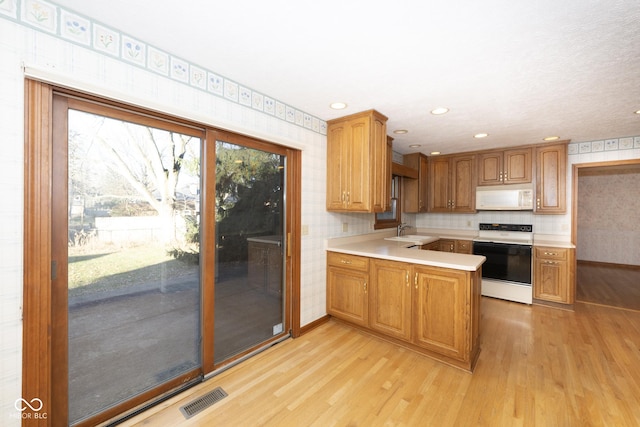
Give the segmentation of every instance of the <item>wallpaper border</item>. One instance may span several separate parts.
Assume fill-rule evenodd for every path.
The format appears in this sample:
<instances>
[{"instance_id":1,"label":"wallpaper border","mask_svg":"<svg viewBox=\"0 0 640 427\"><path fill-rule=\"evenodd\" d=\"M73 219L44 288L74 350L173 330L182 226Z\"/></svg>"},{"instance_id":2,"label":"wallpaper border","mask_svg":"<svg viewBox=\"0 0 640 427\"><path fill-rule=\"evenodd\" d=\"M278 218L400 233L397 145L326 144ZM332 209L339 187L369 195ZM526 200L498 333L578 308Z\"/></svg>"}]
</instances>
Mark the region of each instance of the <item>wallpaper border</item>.
<instances>
[{"instance_id":1,"label":"wallpaper border","mask_svg":"<svg viewBox=\"0 0 640 427\"><path fill-rule=\"evenodd\" d=\"M163 76L170 79L232 102L275 117L286 122L326 135L327 127L326 122L320 119L219 74L188 61L102 23L51 2L40 0L0 0L0 17L7 19L48 34L63 40Z\"/></svg>"}]
</instances>

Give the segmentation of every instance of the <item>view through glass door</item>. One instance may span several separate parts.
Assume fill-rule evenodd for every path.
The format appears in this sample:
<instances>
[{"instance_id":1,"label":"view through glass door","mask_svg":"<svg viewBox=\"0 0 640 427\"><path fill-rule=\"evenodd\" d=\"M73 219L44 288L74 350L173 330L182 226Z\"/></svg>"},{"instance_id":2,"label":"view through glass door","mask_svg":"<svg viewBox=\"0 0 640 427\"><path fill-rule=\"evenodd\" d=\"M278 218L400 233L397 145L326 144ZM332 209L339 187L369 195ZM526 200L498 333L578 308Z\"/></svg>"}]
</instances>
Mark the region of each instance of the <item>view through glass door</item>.
<instances>
[{"instance_id":1,"label":"view through glass door","mask_svg":"<svg viewBox=\"0 0 640 427\"><path fill-rule=\"evenodd\" d=\"M216 247L214 353L214 362L218 364L238 356L264 342L287 334L285 314L285 296L283 276L286 245L285 232L285 155L224 141L216 140Z\"/></svg>"},{"instance_id":2,"label":"view through glass door","mask_svg":"<svg viewBox=\"0 0 640 427\"><path fill-rule=\"evenodd\" d=\"M200 224L200 152L202 139L195 134L186 134L174 129L130 122L87 112L68 109L68 188L67 211L68 243L68 400L69 422L73 424L103 412L179 377L195 377L200 375L201 359L199 234Z\"/></svg>"}]
</instances>

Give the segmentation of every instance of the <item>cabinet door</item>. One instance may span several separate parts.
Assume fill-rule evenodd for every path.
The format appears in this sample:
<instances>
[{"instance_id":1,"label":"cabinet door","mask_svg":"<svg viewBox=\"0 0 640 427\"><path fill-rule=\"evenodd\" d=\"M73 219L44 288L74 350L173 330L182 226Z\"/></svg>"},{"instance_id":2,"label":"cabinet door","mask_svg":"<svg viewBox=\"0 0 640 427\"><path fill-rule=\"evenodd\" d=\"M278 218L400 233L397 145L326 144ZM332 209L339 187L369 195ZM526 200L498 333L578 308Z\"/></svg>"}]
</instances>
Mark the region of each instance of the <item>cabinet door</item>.
<instances>
[{"instance_id":1,"label":"cabinet door","mask_svg":"<svg viewBox=\"0 0 640 427\"><path fill-rule=\"evenodd\" d=\"M386 132L386 123L374 115L369 121L371 124L371 133L368 145L369 154L368 158L369 163L365 172L371 177L369 185L366 189L370 194L371 204L370 206L371 212L384 212L390 204L390 200L391 164L389 160L391 156L391 151L387 150L388 142Z\"/></svg>"},{"instance_id":2,"label":"cabinet door","mask_svg":"<svg viewBox=\"0 0 640 427\"><path fill-rule=\"evenodd\" d=\"M451 181L450 190L452 202L451 209L454 212L468 212L475 213L475 184L476 180L475 175L475 156L457 156L452 158L451 173Z\"/></svg>"},{"instance_id":3,"label":"cabinet door","mask_svg":"<svg viewBox=\"0 0 640 427\"><path fill-rule=\"evenodd\" d=\"M532 151L530 147L525 149L520 149L506 150L504 154L503 181L505 184L526 183L530 183L532 180Z\"/></svg>"},{"instance_id":4,"label":"cabinet door","mask_svg":"<svg viewBox=\"0 0 640 427\"><path fill-rule=\"evenodd\" d=\"M418 212L428 212L429 181L429 173L428 156L420 156L419 175L418 182L419 180L418 201Z\"/></svg>"},{"instance_id":5,"label":"cabinet door","mask_svg":"<svg viewBox=\"0 0 640 427\"><path fill-rule=\"evenodd\" d=\"M375 260L371 265L369 295L369 324L370 328L401 339L410 340L411 336L411 307L410 264L398 262L381 260Z\"/></svg>"},{"instance_id":6,"label":"cabinet door","mask_svg":"<svg viewBox=\"0 0 640 427\"><path fill-rule=\"evenodd\" d=\"M451 252L451 253L455 252L455 240L447 239L441 239L439 242L439 251L446 252Z\"/></svg>"},{"instance_id":7,"label":"cabinet door","mask_svg":"<svg viewBox=\"0 0 640 427\"><path fill-rule=\"evenodd\" d=\"M349 160L347 169L345 172L347 176L346 196L347 202L347 210L354 211L368 211L370 208L370 182L369 178L370 174L370 164L369 139L370 135L369 128L370 119L366 116L348 121L348 145L347 149L348 153L347 157Z\"/></svg>"},{"instance_id":8,"label":"cabinet door","mask_svg":"<svg viewBox=\"0 0 640 427\"><path fill-rule=\"evenodd\" d=\"M534 298L563 303L568 303L567 269L567 261L561 261L545 259L537 259L534 265L535 272L534 275Z\"/></svg>"},{"instance_id":9,"label":"cabinet door","mask_svg":"<svg viewBox=\"0 0 640 427\"><path fill-rule=\"evenodd\" d=\"M327 310L328 314L359 325L368 326L368 294L367 289L368 275L367 273L329 266L327 273Z\"/></svg>"},{"instance_id":10,"label":"cabinet door","mask_svg":"<svg viewBox=\"0 0 640 427\"><path fill-rule=\"evenodd\" d=\"M472 254L472 241L468 240L456 240L455 243L455 251L456 253L467 254Z\"/></svg>"},{"instance_id":11,"label":"cabinet door","mask_svg":"<svg viewBox=\"0 0 640 427\"><path fill-rule=\"evenodd\" d=\"M450 357L461 360L465 360L466 333L470 320L466 309L468 298L465 285L468 273L459 271L446 270L430 267L423 267L415 266L414 271L414 344Z\"/></svg>"},{"instance_id":12,"label":"cabinet door","mask_svg":"<svg viewBox=\"0 0 640 427\"><path fill-rule=\"evenodd\" d=\"M478 185L497 185L502 184L503 162L503 152L501 151L494 152L482 153L478 155Z\"/></svg>"},{"instance_id":13,"label":"cabinet door","mask_svg":"<svg viewBox=\"0 0 640 427\"><path fill-rule=\"evenodd\" d=\"M442 157L434 160L430 160L429 175L429 212L450 212L449 181L450 165L448 157Z\"/></svg>"},{"instance_id":14,"label":"cabinet door","mask_svg":"<svg viewBox=\"0 0 640 427\"><path fill-rule=\"evenodd\" d=\"M536 148L536 202L535 213L540 214L557 214L566 212L566 183L567 149L566 144L550 145Z\"/></svg>"},{"instance_id":15,"label":"cabinet door","mask_svg":"<svg viewBox=\"0 0 640 427\"><path fill-rule=\"evenodd\" d=\"M346 173L345 169L348 165L347 132L346 124L332 125L328 130L327 141L327 176L332 178L327 180L327 210L338 211L346 209Z\"/></svg>"},{"instance_id":16,"label":"cabinet door","mask_svg":"<svg viewBox=\"0 0 640 427\"><path fill-rule=\"evenodd\" d=\"M414 153L404 156L404 165L418 171L418 179L403 178L403 197L404 212L411 213L427 212L429 190L428 186L429 182L429 170L428 157L420 153Z\"/></svg>"}]
</instances>

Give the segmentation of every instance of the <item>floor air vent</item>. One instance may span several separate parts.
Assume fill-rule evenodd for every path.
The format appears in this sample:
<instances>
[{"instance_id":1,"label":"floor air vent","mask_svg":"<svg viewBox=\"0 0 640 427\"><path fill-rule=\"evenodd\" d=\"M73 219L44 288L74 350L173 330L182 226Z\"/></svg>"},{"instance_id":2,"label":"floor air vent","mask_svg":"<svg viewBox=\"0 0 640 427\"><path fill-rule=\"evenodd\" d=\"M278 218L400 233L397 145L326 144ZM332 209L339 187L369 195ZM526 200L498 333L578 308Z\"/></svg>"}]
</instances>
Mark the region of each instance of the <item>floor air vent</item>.
<instances>
[{"instance_id":1,"label":"floor air vent","mask_svg":"<svg viewBox=\"0 0 640 427\"><path fill-rule=\"evenodd\" d=\"M228 395L221 387L217 387L217 388L208 393L185 405L180 408L181 413L182 412L186 419L188 419L200 412L216 403Z\"/></svg>"}]
</instances>

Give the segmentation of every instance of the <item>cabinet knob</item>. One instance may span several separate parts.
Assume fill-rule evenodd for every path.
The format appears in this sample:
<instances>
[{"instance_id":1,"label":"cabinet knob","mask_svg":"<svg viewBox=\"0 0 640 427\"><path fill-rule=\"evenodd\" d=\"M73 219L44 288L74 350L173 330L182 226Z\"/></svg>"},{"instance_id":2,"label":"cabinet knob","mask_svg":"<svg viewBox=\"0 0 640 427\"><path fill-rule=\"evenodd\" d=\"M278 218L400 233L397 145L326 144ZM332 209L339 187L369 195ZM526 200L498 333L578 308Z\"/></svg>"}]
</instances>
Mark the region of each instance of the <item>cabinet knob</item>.
<instances>
[{"instance_id":1,"label":"cabinet knob","mask_svg":"<svg viewBox=\"0 0 640 427\"><path fill-rule=\"evenodd\" d=\"M341 263L344 264L350 264L353 263L349 260L341 259Z\"/></svg>"},{"instance_id":2,"label":"cabinet knob","mask_svg":"<svg viewBox=\"0 0 640 427\"><path fill-rule=\"evenodd\" d=\"M545 255L555 256L559 254L555 252L554 252L544 252L544 256Z\"/></svg>"},{"instance_id":3,"label":"cabinet knob","mask_svg":"<svg viewBox=\"0 0 640 427\"><path fill-rule=\"evenodd\" d=\"M366 295L367 291L367 283L365 280L364 285L364 292Z\"/></svg>"}]
</instances>

